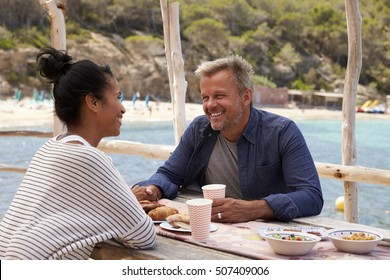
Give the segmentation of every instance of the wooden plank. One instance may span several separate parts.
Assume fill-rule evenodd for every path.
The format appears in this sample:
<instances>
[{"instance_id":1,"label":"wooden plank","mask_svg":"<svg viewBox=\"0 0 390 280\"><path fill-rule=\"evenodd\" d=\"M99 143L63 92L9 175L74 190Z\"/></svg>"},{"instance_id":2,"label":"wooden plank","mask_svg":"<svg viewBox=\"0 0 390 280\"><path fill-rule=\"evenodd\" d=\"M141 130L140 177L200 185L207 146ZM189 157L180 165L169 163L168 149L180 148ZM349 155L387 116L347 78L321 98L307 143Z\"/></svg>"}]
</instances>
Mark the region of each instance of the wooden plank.
<instances>
[{"instance_id":1,"label":"wooden plank","mask_svg":"<svg viewBox=\"0 0 390 280\"><path fill-rule=\"evenodd\" d=\"M324 178L328 178L342 180L352 182L359 182L373 184L377 184L386 185L390 186L390 170L386 170L370 168L359 166L351 166L334 164L315 162L315 165L320 177Z\"/></svg>"},{"instance_id":2,"label":"wooden plank","mask_svg":"<svg viewBox=\"0 0 390 280\"><path fill-rule=\"evenodd\" d=\"M0 136L3 137L33 137L44 138L48 138L52 137L53 133L51 132L30 131L0 131Z\"/></svg>"},{"instance_id":3,"label":"wooden plank","mask_svg":"<svg viewBox=\"0 0 390 280\"><path fill-rule=\"evenodd\" d=\"M0 164L0 171L7 172L21 173L25 173L27 170L27 168L15 166L3 164Z\"/></svg>"},{"instance_id":4,"label":"wooden plank","mask_svg":"<svg viewBox=\"0 0 390 280\"><path fill-rule=\"evenodd\" d=\"M156 248L151 250L139 250L123 247L122 245L112 241L105 242L97 244L91 255L91 259L102 260L126 260L130 259L139 260L163 259L174 260L224 260L239 259L243 260L248 258L207 248L161 236L157 236Z\"/></svg>"},{"instance_id":5,"label":"wooden plank","mask_svg":"<svg viewBox=\"0 0 390 280\"><path fill-rule=\"evenodd\" d=\"M166 145L161 145L147 144L136 142L117 140L103 140L99 142L98 148L106 153L125 154L137 155L149 158L164 160L168 158L171 154L174 149L174 146Z\"/></svg>"}]
</instances>

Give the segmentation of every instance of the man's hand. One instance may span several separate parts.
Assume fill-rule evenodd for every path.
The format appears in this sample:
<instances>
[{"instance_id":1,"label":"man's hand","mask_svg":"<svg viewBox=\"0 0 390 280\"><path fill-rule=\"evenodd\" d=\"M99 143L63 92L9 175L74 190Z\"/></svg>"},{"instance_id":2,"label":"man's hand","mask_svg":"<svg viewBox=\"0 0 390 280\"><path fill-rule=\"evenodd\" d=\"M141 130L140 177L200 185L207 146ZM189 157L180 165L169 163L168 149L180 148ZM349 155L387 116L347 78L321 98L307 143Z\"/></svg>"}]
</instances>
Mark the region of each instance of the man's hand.
<instances>
[{"instance_id":1,"label":"man's hand","mask_svg":"<svg viewBox=\"0 0 390 280\"><path fill-rule=\"evenodd\" d=\"M163 197L163 196L162 192L158 186L154 185L143 186L135 185L132 189L132 190L138 201L146 200L153 201L157 201Z\"/></svg>"},{"instance_id":2,"label":"man's hand","mask_svg":"<svg viewBox=\"0 0 390 280\"><path fill-rule=\"evenodd\" d=\"M265 200L257 200L249 201L230 198L224 198L220 199L213 199L211 220L214 222L225 222L232 223L245 222L254 220L259 219L265 219L269 220L275 218L272 210L268 204Z\"/></svg>"}]
</instances>

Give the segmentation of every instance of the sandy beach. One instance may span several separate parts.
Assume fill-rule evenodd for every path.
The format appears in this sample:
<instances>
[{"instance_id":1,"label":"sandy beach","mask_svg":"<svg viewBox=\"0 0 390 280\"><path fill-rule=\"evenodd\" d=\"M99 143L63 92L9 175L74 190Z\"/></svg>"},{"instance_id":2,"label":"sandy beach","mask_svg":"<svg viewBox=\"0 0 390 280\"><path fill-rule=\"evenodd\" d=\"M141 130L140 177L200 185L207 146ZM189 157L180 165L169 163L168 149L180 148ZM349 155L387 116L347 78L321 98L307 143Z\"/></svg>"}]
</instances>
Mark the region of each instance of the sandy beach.
<instances>
[{"instance_id":1,"label":"sandy beach","mask_svg":"<svg viewBox=\"0 0 390 280\"><path fill-rule=\"evenodd\" d=\"M14 100L0 101L0 128L7 128L24 127L40 125L49 125L53 123L53 105L50 101L38 102L26 98L18 102ZM144 101L137 101L134 107L131 101L124 101L126 112L123 117L124 123L144 121L168 121L173 120L173 107L171 103L165 102L161 102L157 105L154 101L150 101L147 108ZM277 108L261 108L261 109L282 115L296 121L309 119L312 120L337 119L342 120L342 112L323 109L307 109L303 110L299 109ZM202 104L187 103L185 108L186 120L190 120L199 115L203 114ZM380 114L356 113L356 120L363 119L386 119L390 120L390 114Z\"/></svg>"}]
</instances>

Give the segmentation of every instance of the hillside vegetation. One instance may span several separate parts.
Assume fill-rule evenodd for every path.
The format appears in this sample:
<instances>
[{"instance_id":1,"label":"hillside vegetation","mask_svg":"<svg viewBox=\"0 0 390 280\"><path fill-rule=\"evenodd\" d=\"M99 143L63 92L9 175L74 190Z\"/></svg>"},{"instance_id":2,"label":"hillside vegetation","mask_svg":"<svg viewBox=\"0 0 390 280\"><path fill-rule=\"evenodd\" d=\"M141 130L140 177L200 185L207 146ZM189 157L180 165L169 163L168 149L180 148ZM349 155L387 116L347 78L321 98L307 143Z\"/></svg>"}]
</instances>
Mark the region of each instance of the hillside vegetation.
<instances>
[{"instance_id":1,"label":"hillside vegetation","mask_svg":"<svg viewBox=\"0 0 390 280\"><path fill-rule=\"evenodd\" d=\"M185 65L189 101L198 101L198 89L192 73L202 60L212 59L233 53L241 55L253 64L256 74L255 83L272 87L285 87L304 90L322 90L331 91L339 89L343 82L347 63L347 31L344 0L302 0L298 1L284 0L177 0L180 4L180 23L183 54ZM150 93L162 99L169 99L169 90L163 42L163 31L160 4L158 0L68 0L66 23L68 53L78 59L86 58L111 64L127 96L138 90L143 94ZM41 86L34 71L34 59L38 48L50 45L50 20L37 0L0 0L0 80L3 90L23 85L27 88ZM362 19L363 59L360 84L369 88L372 94L390 95L390 0L359 0Z\"/></svg>"}]
</instances>

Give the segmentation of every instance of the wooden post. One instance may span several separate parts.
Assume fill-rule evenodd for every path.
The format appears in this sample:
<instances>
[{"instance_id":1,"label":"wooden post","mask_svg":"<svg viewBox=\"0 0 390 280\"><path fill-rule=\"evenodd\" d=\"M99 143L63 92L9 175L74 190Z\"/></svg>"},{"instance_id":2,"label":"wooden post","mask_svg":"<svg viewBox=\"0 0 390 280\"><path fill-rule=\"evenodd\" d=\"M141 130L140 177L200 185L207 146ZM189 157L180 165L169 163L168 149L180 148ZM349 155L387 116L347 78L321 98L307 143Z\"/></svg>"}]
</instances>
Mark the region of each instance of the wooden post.
<instances>
[{"instance_id":1,"label":"wooden post","mask_svg":"<svg viewBox=\"0 0 390 280\"><path fill-rule=\"evenodd\" d=\"M187 82L185 81L184 68L184 62L182 58L181 44L179 22L179 3L170 3L168 8L167 0L160 0L162 14L164 37L165 51L167 62L167 68L170 87L171 101L173 108L174 136L176 145L179 143L180 139L184 132L185 128L185 97L187 86Z\"/></svg>"},{"instance_id":2,"label":"wooden post","mask_svg":"<svg viewBox=\"0 0 390 280\"><path fill-rule=\"evenodd\" d=\"M171 98L171 102L173 103L174 101L174 97L173 92L172 85L171 81L173 80L172 63L171 59L170 58L171 49L170 42L170 30L168 9L167 0L160 0L161 10L162 14L163 26L164 39L165 53L167 61L167 69L169 81Z\"/></svg>"},{"instance_id":3,"label":"wooden post","mask_svg":"<svg viewBox=\"0 0 390 280\"><path fill-rule=\"evenodd\" d=\"M342 110L343 121L342 128L342 161L343 165L356 165L357 158L355 132L355 113L357 90L362 63L361 21L361 19L358 0L345 0L347 26L348 32L348 62L346 72L344 88L344 96ZM358 223L358 189L356 183L347 181L344 181L344 198L345 204L344 217L347 222Z\"/></svg>"},{"instance_id":4,"label":"wooden post","mask_svg":"<svg viewBox=\"0 0 390 280\"><path fill-rule=\"evenodd\" d=\"M169 6L170 37L171 55L173 78L173 86L172 86L174 98L173 107L174 105L175 138L175 142L176 146L179 143L180 139L184 132L186 123L185 110L185 99L187 87L187 83L185 79L184 65L184 61L182 57L181 40L180 35L179 12L179 3L170 3Z\"/></svg>"},{"instance_id":5,"label":"wooden post","mask_svg":"<svg viewBox=\"0 0 390 280\"><path fill-rule=\"evenodd\" d=\"M48 14L51 20L51 46L58 50L66 50L66 32L64 14L65 4L61 3L63 1L59 1L58 6L55 0L40 0L40 4L41 4ZM60 134L64 128L64 124L59 120L57 116L54 116L53 123L53 136Z\"/></svg>"}]
</instances>

